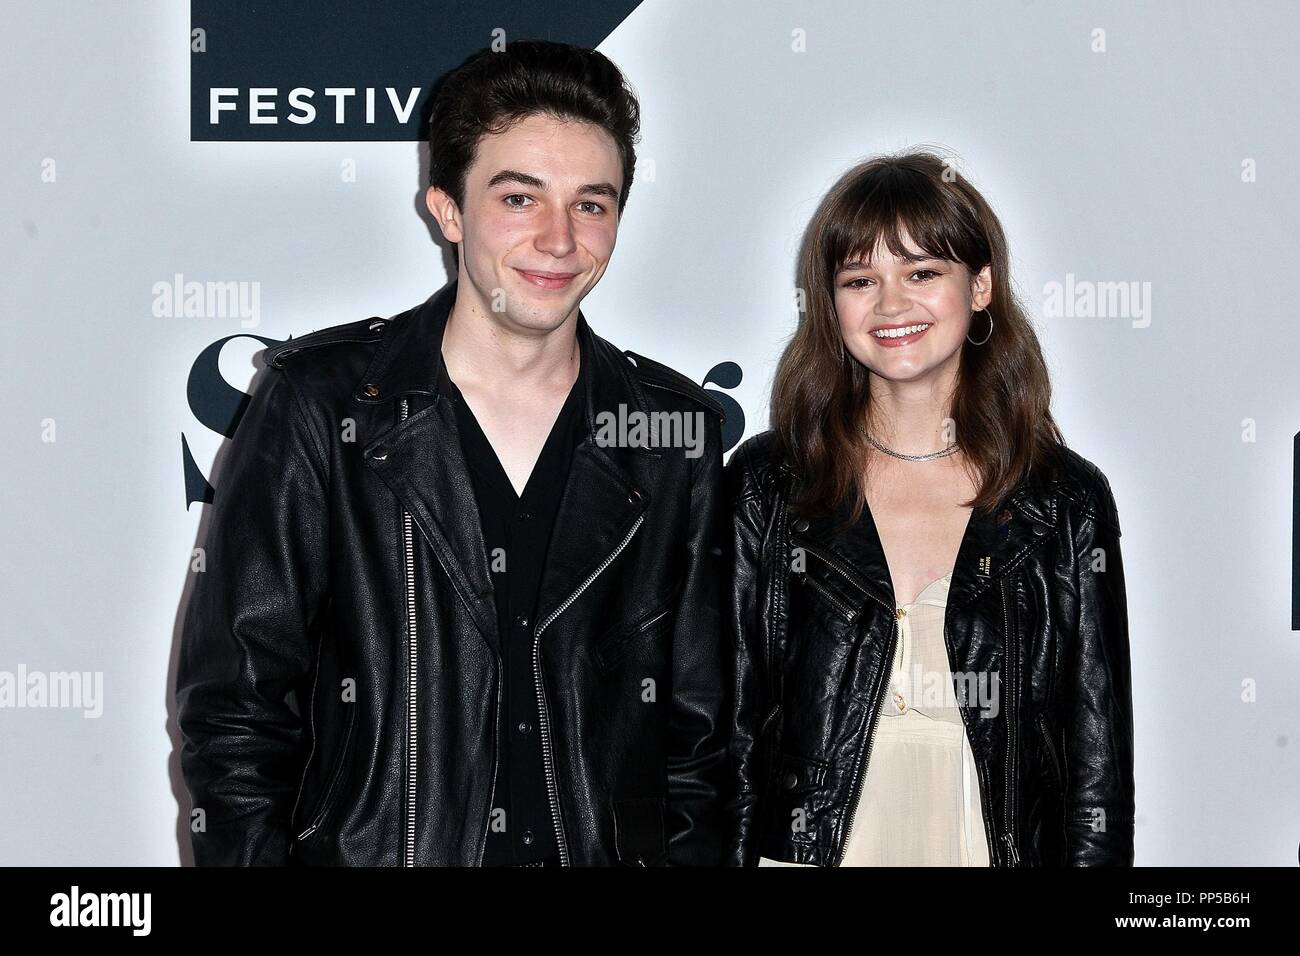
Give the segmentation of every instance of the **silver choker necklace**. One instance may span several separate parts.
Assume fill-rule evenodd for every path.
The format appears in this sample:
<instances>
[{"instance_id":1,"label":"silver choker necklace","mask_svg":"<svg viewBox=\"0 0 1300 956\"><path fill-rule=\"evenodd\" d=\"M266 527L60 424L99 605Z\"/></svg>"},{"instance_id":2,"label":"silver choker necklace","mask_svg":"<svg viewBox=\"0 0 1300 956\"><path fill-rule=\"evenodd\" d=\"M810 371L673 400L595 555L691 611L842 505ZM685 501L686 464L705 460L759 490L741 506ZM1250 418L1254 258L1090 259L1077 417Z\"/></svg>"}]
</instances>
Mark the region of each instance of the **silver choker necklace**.
<instances>
[{"instance_id":1,"label":"silver choker necklace","mask_svg":"<svg viewBox=\"0 0 1300 956\"><path fill-rule=\"evenodd\" d=\"M864 430L864 434L867 439L875 448L884 453L898 459L917 462L933 460L951 455L958 450L958 445L954 442L942 450L922 455L911 455L897 452L884 446L875 440L869 433Z\"/></svg>"}]
</instances>

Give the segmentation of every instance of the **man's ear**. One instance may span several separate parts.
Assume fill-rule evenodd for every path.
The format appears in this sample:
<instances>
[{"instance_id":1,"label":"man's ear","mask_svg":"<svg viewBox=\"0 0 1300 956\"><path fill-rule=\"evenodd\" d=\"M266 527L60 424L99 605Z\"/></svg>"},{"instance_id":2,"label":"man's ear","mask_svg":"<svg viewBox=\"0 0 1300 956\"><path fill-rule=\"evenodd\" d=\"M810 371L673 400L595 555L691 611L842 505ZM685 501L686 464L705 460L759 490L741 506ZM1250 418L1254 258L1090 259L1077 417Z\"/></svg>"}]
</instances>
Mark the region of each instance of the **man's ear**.
<instances>
[{"instance_id":1,"label":"man's ear","mask_svg":"<svg viewBox=\"0 0 1300 956\"><path fill-rule=\"evenodd\" d=\"M437 222L446 240L453 244L457 244L463 240L461 213L455 200L441 188L431 185L426 191L426 206Z\"/></svg>"}]
</instances>

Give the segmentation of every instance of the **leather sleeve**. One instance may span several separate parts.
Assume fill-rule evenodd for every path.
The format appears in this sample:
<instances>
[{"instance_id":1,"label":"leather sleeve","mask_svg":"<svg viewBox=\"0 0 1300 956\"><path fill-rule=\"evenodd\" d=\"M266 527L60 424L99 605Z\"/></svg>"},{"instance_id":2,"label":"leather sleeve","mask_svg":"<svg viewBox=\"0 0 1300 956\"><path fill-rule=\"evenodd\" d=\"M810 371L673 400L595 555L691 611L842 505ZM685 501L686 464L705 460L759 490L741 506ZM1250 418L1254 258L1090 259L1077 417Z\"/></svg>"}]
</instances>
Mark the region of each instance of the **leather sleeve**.
<instances>
[{"instance_id":1,"label":"leather sleeve","mask_svg":"<svg viewBox=\"0 0 1300 956\"><path fill-rule=\"evenodd\" d=\"M728 462L724 483L730 519L728 626L735 684L731 720L731 753L734 799L732 807L733 833L728 852L728 864L736 866L756 866L758 861L756 833L758 801L764 781L760 764L761 750L757 746L762 718L767 711L766 680L762 674L765 637L760 609L762 533L759 523L761 500L748 474L748 452L742 445Z\"/></svg>"},{"instance_id":2,"label":"leather sleeve","mask_svg":"<svg viewBox=\"0 0 1300 956\"><path fill-rule=\"evenodd\" d=\"M1107 478L1096 470L1096 487L1080 510L1075 535L1078 621L1071 646L1061 649L1060 700L1066 747L1065 815L1068 864L1132 866L1134 854L1134 754L1129 642L1125 587L1117 509Z\"/></svg>"},{"instance_id":3,"label":"leather sleeve","mask_svg":"<svg viewBox=\"0 0 1300 956\"><path fill-rule=\"evenodd\" d=\"M268 367L232 437L220 476L204 546L206 569L195 573L195 585L184 619L177 675L178 724L183 738L180 761L194 810L203 810L201 831L190 818L196 865L284 865L291 845L291 816L303 768L304 732L301 719L286 702L286 693L303 682L313 666L315 645L310 633L327 588L327 474L322 453L286 371Z\"/></svg>"},{"instance_id":4,"label":"leather sleeve","mask_svg":"<svg viewBox=\"0 0 1300 956\"><path fill-rule=\"evenodd\" d=\"M668 865L721 865L725 851L726 831L725 803L729 795L727 772L729 689L729 663L725 655L722 604L725 582L720 530L721 450L720 420L712 414L705 415L706 440L700 458L692 460L693 477L690 493L690 525L686 553L687 568L673 638L672 677L673 683L667 759L668 785Z\"/></svg>"}]
</instances>

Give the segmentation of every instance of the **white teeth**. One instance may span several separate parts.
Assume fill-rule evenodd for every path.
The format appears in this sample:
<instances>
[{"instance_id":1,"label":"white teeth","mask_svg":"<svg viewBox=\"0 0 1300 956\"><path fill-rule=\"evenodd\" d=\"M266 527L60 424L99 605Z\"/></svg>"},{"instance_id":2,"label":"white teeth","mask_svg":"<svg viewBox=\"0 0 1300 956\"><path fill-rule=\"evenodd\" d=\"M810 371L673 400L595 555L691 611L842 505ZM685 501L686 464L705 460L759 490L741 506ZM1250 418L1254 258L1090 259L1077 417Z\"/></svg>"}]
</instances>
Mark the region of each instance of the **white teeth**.
<instances>
[{"instance_id":1,"label":"white teeth","mask_svg":"<svg viewBox=\"0 0 1300 956\"><path fill-rule=\"evenodd\" d=\"M896 338L911 334L914 334L928 328L930 324L920 324L897 329L887 329L870 333L877 338Z\"/></svg>"}]
</instances>

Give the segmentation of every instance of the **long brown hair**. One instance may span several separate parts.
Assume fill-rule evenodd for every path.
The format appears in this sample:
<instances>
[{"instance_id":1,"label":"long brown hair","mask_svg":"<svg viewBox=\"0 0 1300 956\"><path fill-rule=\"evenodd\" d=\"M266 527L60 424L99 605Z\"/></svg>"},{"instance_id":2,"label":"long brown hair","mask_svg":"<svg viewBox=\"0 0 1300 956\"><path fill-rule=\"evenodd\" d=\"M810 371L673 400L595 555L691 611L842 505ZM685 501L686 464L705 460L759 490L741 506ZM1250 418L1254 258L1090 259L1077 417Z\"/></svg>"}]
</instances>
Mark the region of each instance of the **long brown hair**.
<instances>
[{"instance_id":1,"label":"long brown hair","mask_svg":"<svg viewBox=\"0 0 1300 956\"><path fill-rule=\"evenodd\" d=\"M991 266L993 330L986 343L963 343L951 413L956 429L954 438L980 483L977 495L963 505L988 513L1036 469L1053 459L1064 440L1050 412L1050 381L1037 336L1011 288L1006 238L998 218L978 191L933 152L912 150L866 160L844 173L821 202L805 234L798 259L798 283L803 295L800 322L780 361L773 388L772 423L786 458L800 479L791 503L797 512L829 511L849 502L851 522L859 518L865 503L868 444L863 429L869 409L869 370L844 349L833 296L836 272L849 260L870 257L882 239L896 256L912 255L900 236L904 230L924 255L964 263L972 274ZM981 315L971 322L977 339L987 325Z\"/></svg>"}]
</instances>

